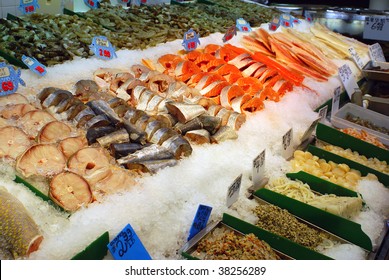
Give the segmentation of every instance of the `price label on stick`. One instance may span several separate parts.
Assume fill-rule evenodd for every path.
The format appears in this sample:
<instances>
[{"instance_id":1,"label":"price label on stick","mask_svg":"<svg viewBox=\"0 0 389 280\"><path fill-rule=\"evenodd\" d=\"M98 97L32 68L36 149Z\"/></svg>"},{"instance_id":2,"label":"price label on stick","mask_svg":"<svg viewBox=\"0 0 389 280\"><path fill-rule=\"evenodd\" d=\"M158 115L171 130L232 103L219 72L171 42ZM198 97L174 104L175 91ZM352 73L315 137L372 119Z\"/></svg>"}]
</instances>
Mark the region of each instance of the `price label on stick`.
<instances>
[{"instance_id":1,"label":"price label on stick","mask_svg":"<svg viewBox=\"0 0 389 280\"><path fill-rule=\"evenodd\" d=\"M242 18L240 18L236 20L236 27L237 27L239 31L244 32L251 32L252 30L251 26L250 25L247 21Z\"/></svg>"},{"instance_id":2,"label":"price label on stick","mask_svg":"<svg viewBox=\"0 0 389 280\"><path fill-rule=\"evenodd\" d=\"M369 46L369 54L372 61L385 62L386 62L386 60L382 49L379 43L375 43L375 44Z\"/></svg>"},{"instance_id":3,"label":"price label on stick","mask_svg":"<svg viewBox=\"0 0 389 280\"><path fill-rule=\"evenodd\" d=\"M328 105L327 105L323 107L318 111L319 118L320 116L320 121L322 121L326 118L328 110Z\"/></svg>"},{"instance_id":4,"label":"price label on stick","mask_svg":"<svg viewBox=\"0 0 389 280\"><path fill-rule=\"evenodd\" d=\"M341 96L340 86L335 89L333 98L332 99L332 105L331 114L331 118L333 118L333 117L339 109L340 105L340 94Z\"/></svg>"},{"instance_id":5,"label":"price label on stick","mask_svg":"<svg viewBox=\"0 0 389 280\"><path fill-rule=\"evenodd\" d=\"M4 62L0 62L0 96L8 95L16 92L18 88L19 83L24 86L25 86L25 82L20 78L21 74L20 68L16 71L12 66L8 65Z\"/></svg>"},{"instance_id":6,"label":"price label on stick","mask_svg":"<svg viewBox=\"0 0 389 280\"><path fill-rule=\"evenodd\" d=\"M350 99L351 100L354 93L356 89L360 88L359 87L355 79L351 69L348 64L345 64L338 69L339 76L344 87Z\"/></svg>"},{"instance_id":7,"label":"price label on stick","mask_svg":"<svg viewBox=\"0 0 389 280\"><path fill-rule=\"evenodd\" d=\"M115 49L109 41L105 36L97 36L92 39L92 43L89 47L95 54L98 57L105 60L109 60L114 58L117 57L116 52L115 54Z\"/></svg>"},{"instance_id":8,"label":"price label on stick","mask_svg":"<svg viewBox=\"0 0 389 280\"><path fill-rule=\"evenodd\" d=\"M186 51L191 51L195 50L200 43L199 36L193 29L189 29L188 31L184 33L184 37L182 45Z\"/></svg>"},{"instance_id":9,"label":"price label on stick","mask_svg":"<svg viewBox=\"0 0 389 280\"><path fill-rule=\"evenodd\" d=\"M230 27L225 34L222 39L224 43L230 40L235 36L237 35L237 30L236 25L234 25Z\"/></svg>"},{"instance_id":10,"label":"price label on stick","mask_svg":"<svg viewBox=\"0 0 389 280\"><path fill-rule=\"evenodd\" d=\"M21 14L30 14L36 12L36 10L40 8L39 3L38 5L38 0L20 0L19 10L23 13Z\"/></svg>"},{"instance_id":11,"label":"price label on stick","mask_svg":"<svg viewBox=\"0 0 389 280\"><path fill-rule=\"evenodd\" d=\"M253 161L253 183L254 187L258 186L264 178L265 166L265 150L263 150Z\"/></svg>"},{"instance_id":12,"label":"price label on stick","mask_svg":"<svg viewBox=\"0 0 389 280\"><path fill-rule=\"evenodd\" d=\"M293 138L293 129L291 128L283 135L282 140L282 153L281 151L282 156L286 159L288 159L292 156L293 152L292 140Z\"/></svg>"},{"instance_id":13,"label":"price label on stick","mask_svg":"<svg viewBox=\"0 0 389 280\"><path fill-rule=\"evenodd\" d=\"M152 260L149 254L131 226L132 225L128 224L107 246L113 257L117 260Z\"/></svg>"},{"instance_id":14,"label":"price label on stick","mask_svg":"<svg viewBox=\"0 0 389 280\"><path fill-rule=\"evenodd\" d=\"M189 234L188 241L194 237L199 232L206 227L208 221L212 210L212 207L200 204L198 208L190 229Z\"/></svg>"},{"instance_id":15,"label":"price label on stick","mask_svg":"<svg viewBox=\"0 0 389 280\"><path fill-rule=\"evenodd\" d=\"M30 70L39 75L42 76L46 75L47 71L45 66L34 58L33 58L23 55L22 58L23 63L27 66L28 66Z\"/></svg>"},{"instance_id":16,"label":"price label on stick","mask_svg":"<svg viewBox=\"0 0 389 280\"><path fill-rule=\"evenodd\" d=\"M227 207L229 207L235 202L236 202L239 196L240 187L241 187L242 174L235 179L235 180L232 185L229 186L227 196Z\"/></svg>"},{"instance_id":17,"label":"price label on stick","mask_svg":"<svg viewBox=\"0 0 389 280\"><path fill-rule=\"evenodd\" d=\"M365 24L363 34L363 38L366 39L385 41L389 41L389 17L387 16L369 16L365 17Z\"/></svg>"},{"instance_id":18,"label":"price label on stick","mask_svg":"<svg viewBox=\"0 0 389 280\"><path fill-rule=\"evenodd\" d=\"M361 70L365 65L365 64L362 60L358 53L357 52L354 47L350 47L348 50L352 57L354 61Z\"/></svg>"},{"instance_id":19,"label":"price label on stick","mask_svg":"<svg viewBox=\"0 0 389 280\"><path fill-rule=\"evenodd\" d=\"M99 8L99 4L100 0L84 0L84 2L88 7L92 9L96 9Z\"/></svg>"}]
</instances>

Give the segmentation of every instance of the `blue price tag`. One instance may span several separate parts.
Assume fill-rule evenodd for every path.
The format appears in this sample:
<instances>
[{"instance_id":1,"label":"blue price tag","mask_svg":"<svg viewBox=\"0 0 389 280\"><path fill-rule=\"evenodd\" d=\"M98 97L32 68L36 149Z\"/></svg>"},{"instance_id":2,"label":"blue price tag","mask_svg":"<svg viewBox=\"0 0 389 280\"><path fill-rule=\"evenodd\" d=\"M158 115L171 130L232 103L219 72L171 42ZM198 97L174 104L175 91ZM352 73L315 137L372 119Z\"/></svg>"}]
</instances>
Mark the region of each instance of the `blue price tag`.
<instances>
[{"instance_id":1,"label":"blue price tag","mask_svg":"<svg viewBox=\"0 0 389 280\"><path fill-rule=\"evenodd\" d=\"M312 13L310 13L307 11L305 11L304 14L306 20L311 23L313 22L313 18L311 14Z\"/></svg>"},{"instance_id":2,"label":"blue price tag","mask_svg":"<svg viewBox=\"0 0 389 280\"><path fill-rule=\"evenodd\" d=\"M269 30L274 31L276 31L280 25L281 23L280 18L278 17L274 17L270 23L269 24Z\"/></svg>"},{"instance_id":3,"label":"blue price tag","mask_svg":"<svg viewBox=\"0 0 389 280\"><path fill-rule=\"evenodd\" d=\"M110 252L115 260L151 260L151 257L145 248L133 229L129 223L107 246Z\"/></svg>"},{"instance_id":4,"label":"blue price tag","mask_svg":"<svg viewBox=\"0 0 389 280\"><path fill-rule=\"evenodd\" d=\"M294 23L301 23L299 22L301 21L294 17L289 14L282 14L280 17L280 24L285 27L290 28L288 27L293 27Z\"/></svg>"},{"instance_id":5,"label":"blue price tag","mask_svg":"<svg viewBox=\"0 0 389 280\"><path fill-rule=\"evenodd\" d=\"M8 65L4 62L0 63L0 96L2 96L12 94L16 92L18 88L19 83L24 86L25 86L25 82L20 78L21 74L21 72L19 68L16 72L15 70L12 66Z\"/></svg>"},{"instance_id":6,"label":"blue price tag","mask_svg":"<svg viewBox=\"0 0 389 280\"><path fill-rule=\"evenodd\" d=\"M84 3L89 7L92 9L96 9L99 8L99 4L100 0L84 0Z\"/></svg>"},{"instance_id":7,"label":"blue price tag","mask_svg":"<svg viewBox=\"0 0 389 280\"><path fill-rule=\"evenodd\" d=\"M23 55L22 58L23 63L27 66L28 66L30 70L39 75L42 76L46 75L47 71L46 72L46 68L44 65L34 58L33 58Z\"/></svg>"},{"instance_id":8,"label":"blue price tag","mask_svg":"<svg viewBox=\"0 0 389 280\"><path fill-rule=\"evenodd\" d=\"M225 34L222 39L224 43L230 40L236 35L237 35L237 30L236 25L234 25L230 27Z\"/></svg>"},{"instance_id":9,"label":"blue price tag","mask_svg":"<svg viewBox=\"0 0 389 280\"><path fill-rule=\"evenodd\" d=\"M212 210L212 207L200 204L198 208L190 229L189 234L188 241L194 237L199 232L206 227L209 218Z\"/></svg>"},{"instance_id":10,"label":"blue price tag","mask_svg":"<svg viewBox=\"0 0 389 280\"><path fill-rule=\"evenodd\" d=\"M186 51L191 51L195 50L200 43L199 39L199 35L192 29L189 29L188 31L184 33L184 36L182 44Z\"/></svg>"},{"instance_id":11,"label":"blue price tag","mask_svg":"<svg viewBox=\"0 0 389 280\"><path fill-rule=\"evenodd\" d=\"M105 36L95 36L92 40L92 44L89 46L91 50L95 53L95 55L102 59L107 60L114 59L112 58L117 57L116 52L115 54L115 49L109 41Z\"/></svg>"},{"instance_id":12,"label":"blue price tag","mask_svg":"<svg viewBox=\"0 0 389 280\"><path fill-rule=\"evenodd\" d=\"M252 30L250 24L242 18L240 18L236 20L236 27L237 27L239 31L244 32L251 32Z\"/></svg>"},{"instance_id":13,"label":"blue price tag","mask_svg":"<svg viewBox=\"0 0 389 280\"><path fill-rule=\"evenodd\" d=\"M41 8L40 7L38 3L38 0L20 0L19 10L20 9L23 15L24 14L29 14L34 13L37 9Z\"/></svg>"},{"instance_id":14,"label":"blue price tag","mask_svg":"<svg viewBox=\"0 0 389 280\"><path fill-rule=\"evenodd\" d=\"M126 4L130 3L130 0L118 0L118 3L121 4Z\"/></svg>"}]
</instances>

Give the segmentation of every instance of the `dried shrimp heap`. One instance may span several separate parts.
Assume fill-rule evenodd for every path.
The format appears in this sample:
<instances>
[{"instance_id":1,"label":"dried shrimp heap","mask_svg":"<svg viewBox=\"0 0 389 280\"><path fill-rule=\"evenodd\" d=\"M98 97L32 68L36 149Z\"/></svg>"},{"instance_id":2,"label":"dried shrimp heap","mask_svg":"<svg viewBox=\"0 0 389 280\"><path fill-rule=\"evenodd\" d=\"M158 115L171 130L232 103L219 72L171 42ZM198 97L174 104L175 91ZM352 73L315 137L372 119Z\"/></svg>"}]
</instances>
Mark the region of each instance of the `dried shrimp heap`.
<instances>
[{"instance_id":1,"label":"dried shrimp heap","mask_svg":"<svg viewBox=\"0 0 389 280\"><path fill-rule=\"evenodd\" d=\"M330 241L330 237L327 233L320 231L301 222L286 210L273 205L269 204L267 205L259 205L252 211L258 216L258 221L256 225L275 234L282 236L296 243L317 251L319 246L328 247L332 246L334 242Z\"/></svg>"},{"instance_id":2,"label":"dried shrimp heap","mask_svg":"<svg viewBox=\"0 0 389 280\"><path fill-rule=\"evenodd\" d=\"M374 145L384 149L387 150L387 147L377 138L368 133L364 130L362 130L358 131L357 129L353 128L344 128L339 130L342 132L348 134L359 139L367 142Z\"/></svg>"},{"instance_id":3,"label":"dried shrimp heap","mask_svg":"<svg viewBox=\"0 0 389 280\"><path fill-rule=\"evenodd\" d=\"M356 162L386 174L389 174L389 167L386 161L380 161L379 159L375 158L367 158L366 156L362 155L361 155L357 152L350 149L344 149L340 147L331 145L323 145L321 148L325 150Z\"/></svg>"},{"instance_id":4,"label":"dried shrimp heap","mask_svg":"<svg viewBox=\"0 0 389 280\"><path fill-rule=\"evenodd\" d=\"M252 233L245 235L237 235L234 231L220 233L220 231L216 230L210 236L200 241L195 252L201 254L205 254L204 259L219 260L275 260L280 259L279 257L266 242L260 240Z\"/></svg>"},{"instance_id":5,"label":"dried shrimp heap","mask_svg":"<svg viewBox=\"0 0 389 280\"><path fill-rule=\"evenodd\" d=\"M356 186L358 182L361 178L361 174L358 170L350 169L349 165L343 164L338 164L331 161L327 162L323 159L318 158L317 156L313 156L310 152L305 152L297 149L294 153L294 157L291 161L292 172L304 171L318 177L332 182L354 191L356 190Z\"/></svg>"}]
</instances>

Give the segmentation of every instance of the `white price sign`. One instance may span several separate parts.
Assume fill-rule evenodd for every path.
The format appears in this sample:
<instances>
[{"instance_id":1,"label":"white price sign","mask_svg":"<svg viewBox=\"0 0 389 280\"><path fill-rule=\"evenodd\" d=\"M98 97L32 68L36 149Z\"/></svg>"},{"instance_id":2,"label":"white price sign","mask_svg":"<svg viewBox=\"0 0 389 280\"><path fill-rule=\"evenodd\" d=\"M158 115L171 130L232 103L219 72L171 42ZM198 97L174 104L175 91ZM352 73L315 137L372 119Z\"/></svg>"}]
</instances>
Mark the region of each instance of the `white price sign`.
<instances>
[{"instance_id":1,"label":"white price sign","mask_svg":"<svg viewBox=\"0 0 389 280\"><path fill-rule=\"evenodd\" d=\"M369 46L369 54L372 61L385 62L386 62L386 60L382 49L379 43L375 43L375 44Z\"/></svg>"},{"instance_id":2,"label":"white price sign","mask_svg":"<svg viewBox=\"0 0 389 280\"><path fill-rule=\"evenodd\" d=\"M365 18L365 24L363 34L363 38L366 39L385 41L389 41L389 17L385 16L369 16Z\"/></svg>"},{"instance_id":3,"label":"white price sign","mask_svg":"<svg viewBox=\"0 0 389 280\"><path fill-rule=\"evenodd\" d=\"M362 60L358 53L357 52L354 47L350 47L348 50L352 57L354 61L361 70L365 65L365 64Z\"/></svg>"},{"instance_id":4,"label":"white price sign","mask_svg":"<svg viewBox=\"0 0 389 280\"><path fill-rule=\"evenodd\" d=\"M226 202L227 207L229 207L235 202L238 200L240 188L241 186L242 174L238 176L232 184L232 185L229 186L227 196L227 204Z\"/></svg>"},{"instance_id":5,"label":"white price sign","mask_svg":"<svg viewBox=\"0 0 389 280\"><path fill-rule=\"evenodd\" d=\"M346 64L345 64L338 69L339 76L344 87L350 99L351 100L354 93L356 89L360 88L359 87L357 83L350 67Z\"/></svg>"},{"instance_id":6,"label":"white price sign","mask_svg":"<svg viewBox=\"0 0 389 280\"><path fill-rule=\"evenodd\" d=\"M265 164L265 150L263 150L253 161L253 183L254 187L259 185L264 178Z\"/></svg>"},{"instance_id":7,"label":"white price sign","mask_svg":"<svg viewBox=\"0 0 389 280\"><path fill-rule=\"evenodd\" d=\"M282 153L281 151L282 156L286 159L288 159L292 156L293 152L292 140L293 138L293 129L291 128L283 135L282 140Z\"/></svg>"},{"instance_id":8,"label":"white price sign","mask_svg":"<svg viewBox=\"0 0 389 280\"><path fill-rule=\"evenodd\" d=\"M340 99L340 93L341 95L340 87L337 87L334 92L334 95L332 99L332 104L331 115L331 119L339 109Z\"/></svg>"},{"instance_id":9,"label":"white price sign","mask_svg":"<svg viewBox=\"0 0 389 280\"><path fill-rule=\"evenodd\" d=\"M319 118L320 116L320 121L322 121L326 118L328 110L328 105L327 105L323 107L318 111Z\"/></svg>"}]
</instances>

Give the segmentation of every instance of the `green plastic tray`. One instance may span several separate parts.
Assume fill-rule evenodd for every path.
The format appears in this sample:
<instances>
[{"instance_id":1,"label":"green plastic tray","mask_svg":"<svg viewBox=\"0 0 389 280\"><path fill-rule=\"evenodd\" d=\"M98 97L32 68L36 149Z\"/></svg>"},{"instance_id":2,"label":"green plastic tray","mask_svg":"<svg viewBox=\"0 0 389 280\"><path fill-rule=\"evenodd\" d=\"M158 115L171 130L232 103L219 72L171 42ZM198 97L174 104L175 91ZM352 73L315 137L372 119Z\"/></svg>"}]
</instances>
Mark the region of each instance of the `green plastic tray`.
<instances>
[{"instance_id":1,"label":"green plastic tray","mask_svg":"<svg viewBox=\"0 0 389 280\"><path fill-rule=\"evenodd\" d=\"M372 251L372 243L370 239L362 230L361 225L341 217L304 203L264 188L262 188L253 194L263 200L287 210L292 214L325 230L366 250Z\"/></svg>"},{"instance_id":2,"label":"green plastic tray","mask_svg":"<svg viewBox=\"0 0 389 280\"><path fill-rule=\"evenodd\" d=\"M363 176L365 176L369 173L376 175L378 179L381 183L387 187L389 186L389 175L380 172L376 170L356 162L348 159L327 151L319 148L315 146L310 145L308 148L308 151L317 156L328 161L332 161L336 163L344 163L348 165L349 167L360 171Z\"/></svg>"},{"instance_id":3,"label":"green plastic tray","mask_svg":"<svg viewBox=\"0 0 389 280\"><path fill-rule=\"evenodd\" d=\"M109 242L109 233L105 232L82 251L76 255L70 260L100 260L104 258L107 254L107 246Z\"/></svg>"}]
</instances>

